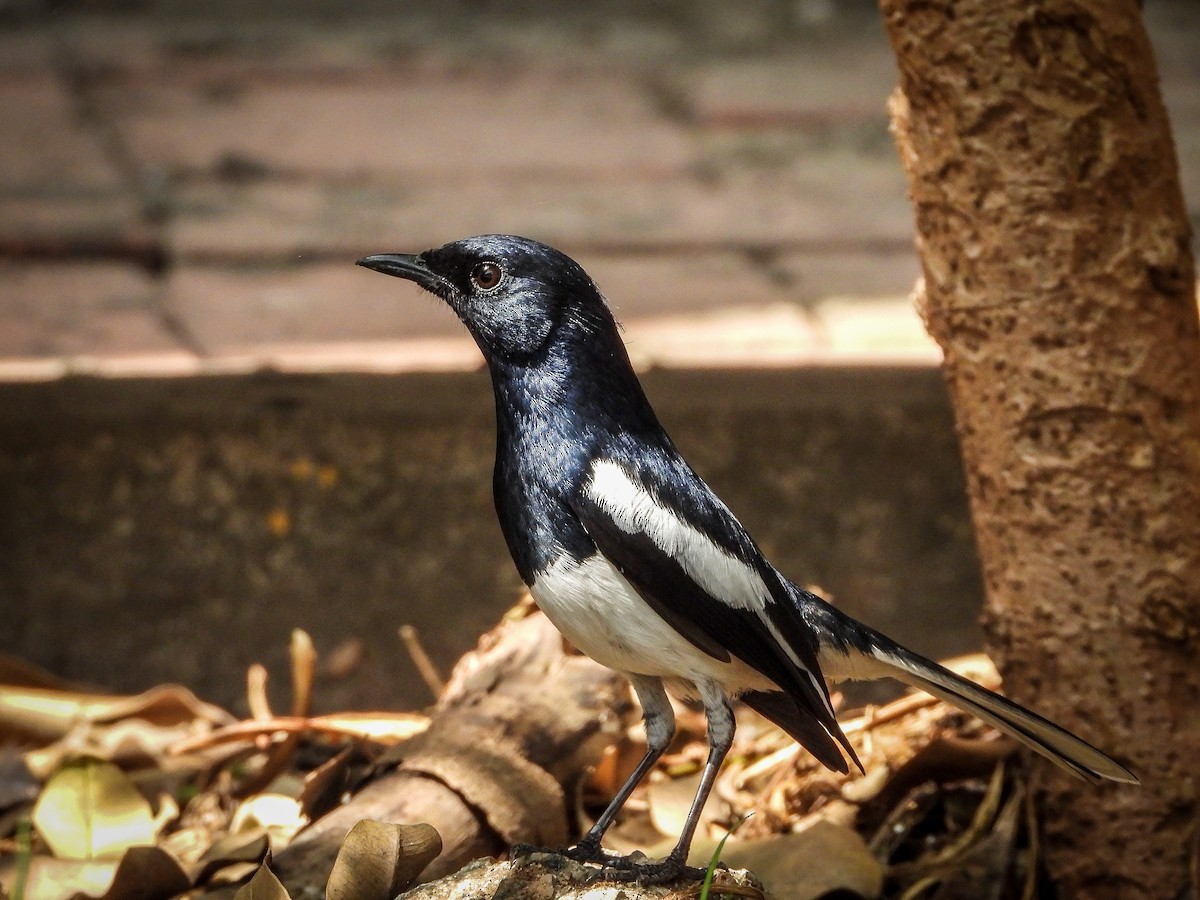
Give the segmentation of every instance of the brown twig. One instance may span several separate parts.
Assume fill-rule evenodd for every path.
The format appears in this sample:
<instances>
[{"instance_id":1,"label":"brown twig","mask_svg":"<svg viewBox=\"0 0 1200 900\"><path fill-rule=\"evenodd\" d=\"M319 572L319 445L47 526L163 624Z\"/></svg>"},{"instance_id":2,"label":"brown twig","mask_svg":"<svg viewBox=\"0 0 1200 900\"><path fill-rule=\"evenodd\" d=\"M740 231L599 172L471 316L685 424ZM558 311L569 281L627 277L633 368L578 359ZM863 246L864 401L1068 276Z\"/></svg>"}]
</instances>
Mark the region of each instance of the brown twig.
<instances>
[{"instance_id":1,"label":"brown twig","mask_svg":"<svg viewBox=\"0 0 1200 900\"><path fill-rule=\"evenodd\" d=\"M435 699L440 697L445 686L445 681L424 648L417 631L414 626L407 624L399 627L399 635L409 653L412 660L419 674L431 692Z\"/></svg>"}]
</instances>

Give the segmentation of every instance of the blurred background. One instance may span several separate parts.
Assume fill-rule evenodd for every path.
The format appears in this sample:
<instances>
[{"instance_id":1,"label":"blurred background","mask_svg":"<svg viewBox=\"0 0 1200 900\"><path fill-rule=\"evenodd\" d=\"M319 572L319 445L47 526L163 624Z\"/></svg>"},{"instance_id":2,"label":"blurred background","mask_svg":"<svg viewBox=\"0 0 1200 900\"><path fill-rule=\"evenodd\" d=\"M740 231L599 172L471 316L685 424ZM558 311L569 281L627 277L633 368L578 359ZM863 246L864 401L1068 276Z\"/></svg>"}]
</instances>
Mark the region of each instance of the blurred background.
<instances>
[{"instance_id":1,"label":"blurred background","mask_svg":"<svg viewBox=\"0 0 1200 900\"><path fill-rule=\"evenodd\" d=\"M976 649L980 594L950 413L936 369L938 357L907 297L918 271L904 180L888 131L886 103L897 77L876 6L861 0L402 2L0 0L0 582L0 646L66 677L127 691L175 680L237 710L248 663L266 662L283 682L290 629L309 629L324 659L317 708L422 706L429 698L395 629L410 622L443 672L519 593L490 508L491 396L475 350L447 309L412 287L352 266L364 253L421 250L468 234L509 231L553 243L582 262L615 306L650 393L677 442L787 573L933 656ZM1200 223L1200 3L1154 0L1145 4L1193 221Z\"/></svg>"}]
</instances>

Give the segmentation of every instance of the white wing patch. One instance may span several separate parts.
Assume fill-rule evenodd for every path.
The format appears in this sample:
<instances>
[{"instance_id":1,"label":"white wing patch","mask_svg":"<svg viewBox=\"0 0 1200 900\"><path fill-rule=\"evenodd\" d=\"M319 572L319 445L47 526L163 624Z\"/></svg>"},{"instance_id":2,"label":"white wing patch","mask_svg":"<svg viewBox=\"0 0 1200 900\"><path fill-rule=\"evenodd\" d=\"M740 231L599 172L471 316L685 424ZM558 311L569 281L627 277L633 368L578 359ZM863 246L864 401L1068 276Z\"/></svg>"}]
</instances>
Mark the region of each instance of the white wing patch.
<instances>
[{"instance_id":1,"label":"white wing patch","mask_svg":"<svg viewBox=\"0 0 1200 900\"><path fill-rule=\"evenodd\" d=\"M735 608L761 611L770 600L769 590L758 573L722 548L670 510L661 505L651 493L633 480L623 466L610 460L598 460L593 465L587 491L589 496L626 534L646 534L662 552L679 563L686 573L712 597Z\"/></svg>"}]
</instances>

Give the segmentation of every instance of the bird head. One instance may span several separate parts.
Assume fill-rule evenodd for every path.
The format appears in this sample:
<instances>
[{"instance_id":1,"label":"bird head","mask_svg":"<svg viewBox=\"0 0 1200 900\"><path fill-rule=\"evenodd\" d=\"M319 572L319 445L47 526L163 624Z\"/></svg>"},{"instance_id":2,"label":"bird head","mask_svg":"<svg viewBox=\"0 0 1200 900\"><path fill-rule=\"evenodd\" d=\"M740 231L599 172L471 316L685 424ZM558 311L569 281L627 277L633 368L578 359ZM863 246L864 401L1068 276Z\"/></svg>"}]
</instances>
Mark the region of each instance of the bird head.
<instances>
[{"instance_id":1,"label":"bird head","mask_svg":"<svg viewBox=\"0 0 1200 900\"><path fill-rule=\"evenodd\" d=\"M381 254L364 257L357 264L376 271L410 280L444 300L463 321L490 362L520 363L536 357L565 326L569 332L596 335L616 331L610 312L591 279L575 261L551 247L529 239L507 235L482 235L457 241L417 254Z\"/></svg>"}]
</instances>

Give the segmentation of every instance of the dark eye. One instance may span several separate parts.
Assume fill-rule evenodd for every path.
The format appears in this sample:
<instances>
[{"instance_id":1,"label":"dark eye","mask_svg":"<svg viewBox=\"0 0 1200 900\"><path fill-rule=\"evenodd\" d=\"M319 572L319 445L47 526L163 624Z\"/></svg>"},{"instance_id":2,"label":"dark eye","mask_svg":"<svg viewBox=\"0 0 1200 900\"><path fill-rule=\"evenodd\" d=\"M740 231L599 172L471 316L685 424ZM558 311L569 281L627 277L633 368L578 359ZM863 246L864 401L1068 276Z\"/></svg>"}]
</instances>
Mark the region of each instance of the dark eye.
<instances>
[{"instance_id":1,"label":"dark eye","mask_svg":"<svg viewBox=\"0 0 1200 900\"><path fill-rule=\"evenodd\" d=\"M476 265L471 272L471 281L480 291L488 291L498 287L503 277L503 270L496 262L486 261Z\"/></svg>"}]
</instances>

